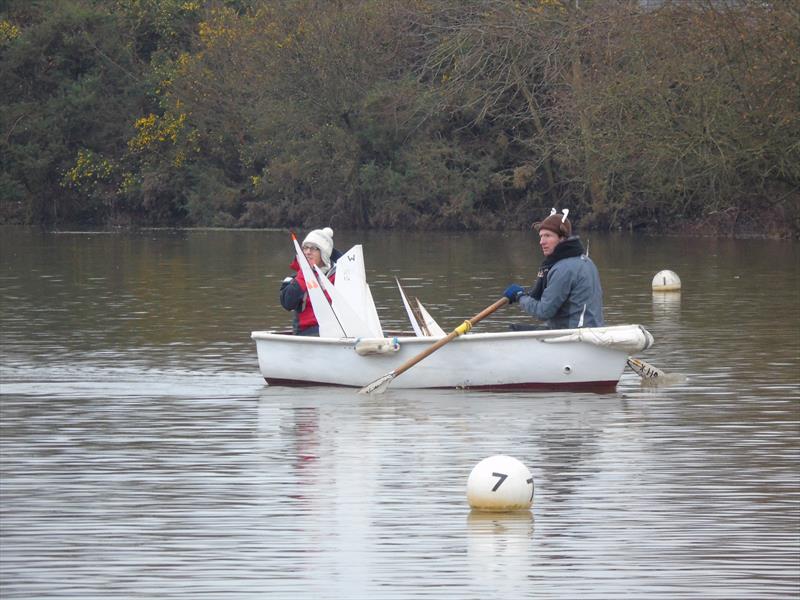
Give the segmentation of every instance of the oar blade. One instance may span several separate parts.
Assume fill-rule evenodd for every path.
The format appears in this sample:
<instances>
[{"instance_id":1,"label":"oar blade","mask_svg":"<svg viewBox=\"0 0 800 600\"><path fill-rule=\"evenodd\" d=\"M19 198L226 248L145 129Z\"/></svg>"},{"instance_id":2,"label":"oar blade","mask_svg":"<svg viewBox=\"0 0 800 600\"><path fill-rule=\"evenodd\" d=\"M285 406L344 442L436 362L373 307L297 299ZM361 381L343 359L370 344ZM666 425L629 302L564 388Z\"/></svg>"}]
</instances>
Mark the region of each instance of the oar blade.
<instances>
[{"instance_id":1,"label":"oar blade","mask_svg":"<svg viewBox=\"0 0 800 600\"><path fill-rule=\"evenodd\" d=\"M396 376L395 370L384 375L363 387L359 390L359 394L383 394Z\"/></svg>"},{"instance_id":2,"label":"oar blade","mask_svg":"<svg viewBox=\"0 0 800 600\"><path fill-rule=\"evenodd\" d=\"M643 379L648 379L663 378L666 376L665 372L647 362L637 358L629 357L627 363L629 367Z\"/></svg>"}]
</instances>

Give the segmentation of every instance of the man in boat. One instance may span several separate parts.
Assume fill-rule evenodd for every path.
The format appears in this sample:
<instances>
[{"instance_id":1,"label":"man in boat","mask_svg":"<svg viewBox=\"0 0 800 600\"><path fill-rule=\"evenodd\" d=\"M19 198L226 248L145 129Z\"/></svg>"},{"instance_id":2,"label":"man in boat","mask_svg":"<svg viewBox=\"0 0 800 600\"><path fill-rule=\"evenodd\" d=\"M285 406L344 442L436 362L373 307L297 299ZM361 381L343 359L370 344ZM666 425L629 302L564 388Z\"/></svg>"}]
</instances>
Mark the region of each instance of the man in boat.
<instances>
[{"instance_id":1,"label":"man in boat","mask_svg":"<svg viewBox=\"0 0 800 600\"><path fill-rule=\"evenodd\" d=\"M284 309L294 311L292 328L295 335L312 336L319 336L319 327L307 290L307 284L296 256L291 265L296 275L287 277L283 281L280 288L280 302ZM333 239L333 230L329 227L317 229L310 232L303 241L301 248L304 255L311 266L316 265L331 282L335 281L336 262L342 255L338 249L334 248Z\"/></svg>"},{"instance_id":2,"label":"man in boat","mask_svg":"<svg viewBox=\"0 0 800 600\"><path fill-rule=\"evenodd\" d=\"M527 289L512 283L504 292L510 303L518 302L525 312L546 323L547 329L564 329L584 327L600 327L604 325L603 315L602 292L598 270L584 249L578 236L572 236L572 226L567 217L569 212L566 208L559 215L554 208L550 215L542 221L533 224L532 229L538 232L539 242L544 258L532 288ZM521 328L512 326L513 330Z\"/></svg>"}]
</instances>

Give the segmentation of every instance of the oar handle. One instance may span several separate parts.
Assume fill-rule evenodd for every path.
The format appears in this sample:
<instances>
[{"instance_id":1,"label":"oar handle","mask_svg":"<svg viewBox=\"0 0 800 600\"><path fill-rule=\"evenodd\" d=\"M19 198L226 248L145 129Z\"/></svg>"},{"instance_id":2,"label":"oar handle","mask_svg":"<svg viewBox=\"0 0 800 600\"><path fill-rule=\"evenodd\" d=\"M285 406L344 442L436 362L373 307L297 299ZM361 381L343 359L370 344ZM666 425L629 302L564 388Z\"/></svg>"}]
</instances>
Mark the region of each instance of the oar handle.
<instances>
[{"instance_id":1,"label":"oar handle","mask_svg":"<svg viewBox=\"0 0 800 600\"><path fill-rule=\"evenodd\" d=\"M457 337L469 331L472 326L491 314L509 302L508 297L503 297L479 313L457 327L445 337L440 339L422 352L404 363L393 371L395 377L406 371L431 354Z\"/></svg>"},{"instance_id":2,"label":"oar handle","mask_svg":"<svg viewBox=\"0 0 800 600\"><path fill-rule=\"evenodd\" d=\"M470 319L469 320L470 324L473 325L488 316L494 312L498 309L509 303L509 299L504 296L488 307Z\"/></svg>"}]
</instances>

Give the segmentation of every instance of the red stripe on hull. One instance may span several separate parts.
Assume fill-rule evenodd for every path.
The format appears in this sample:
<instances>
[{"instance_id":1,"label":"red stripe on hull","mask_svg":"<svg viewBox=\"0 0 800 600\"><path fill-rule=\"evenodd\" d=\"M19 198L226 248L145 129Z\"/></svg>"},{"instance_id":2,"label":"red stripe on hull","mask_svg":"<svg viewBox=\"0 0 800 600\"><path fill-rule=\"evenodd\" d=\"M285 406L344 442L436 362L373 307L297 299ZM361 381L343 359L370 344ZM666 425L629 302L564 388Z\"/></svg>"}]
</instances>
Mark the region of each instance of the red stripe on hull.
<instances>
[{"instance_id":1,"label":"red stripe on hull","mask_svg":"<svg viewBox=\"0 0 800 600\"><path fill-rule=\"evenodd\" d=\"M467 386L462 387L416 388L417 389L461 389L481 391L562 391L589 392L601 394L615 393L618 381L597 381L595 382L553 383L525 383ZM336 384L301 380L265 378L266 382L271 386L304 387L322 386L331 387L357 387L340 384Z\"/></svg>"}]
</instances>

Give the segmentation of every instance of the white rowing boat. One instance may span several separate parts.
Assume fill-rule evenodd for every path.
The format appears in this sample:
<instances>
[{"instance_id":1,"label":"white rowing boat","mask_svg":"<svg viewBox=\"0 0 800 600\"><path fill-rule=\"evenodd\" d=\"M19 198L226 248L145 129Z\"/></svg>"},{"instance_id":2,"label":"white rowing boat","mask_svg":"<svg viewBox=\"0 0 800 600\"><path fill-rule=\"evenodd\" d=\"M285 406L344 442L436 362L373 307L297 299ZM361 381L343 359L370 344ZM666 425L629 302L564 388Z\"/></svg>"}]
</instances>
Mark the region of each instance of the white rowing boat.
<instances>
[{"instance_id":1,"label":"white rowing boat","mask_svg":"<svg viewBox=\"0 0 800 600\"><path fill-rule=\"evenodd\" d=\"M653 342L651 334L639 324L595 328L475 333L463 330L420 360L420 355L443 340L445 333L415 297L411 303L399 288L415 333L393 335L383 333L366 279L361 246L356 246L338 260L336 284L332 284L323 276L315 277L295 239L295 248L307 282L312 281L308 291L320 325L320 337L296 336L286 332L256 330L250 335L256 343L260 372L269 385L331 385L361 387L373 382L369 390L378 387L375 380L388 382L403 373L392 386L398 388L541 389L558 389L609 392L615 389L631 354L649 348ZM504 303L499 302L474 318L475 322Z\"/></svg>"},{"instance_id":2,"label":"white rowing boat","mask_svg":"<svg viewBox=\"0 0 800 600\"><path fill-rule=\"evenodd\" d=\"M630 354L648 348L654 340L648 331L636 324L615 327L488 333L469 333L457 338L396 379L392 388L548 389L556 389L610 392L616 388ZM267 383L274 385L334 385L360 387L365 385L417 355L441 338L408 336L366 339L305 337L271 331L254 331L252 337L256 343L260 370Z\"/></svg>"}]
</instances>

